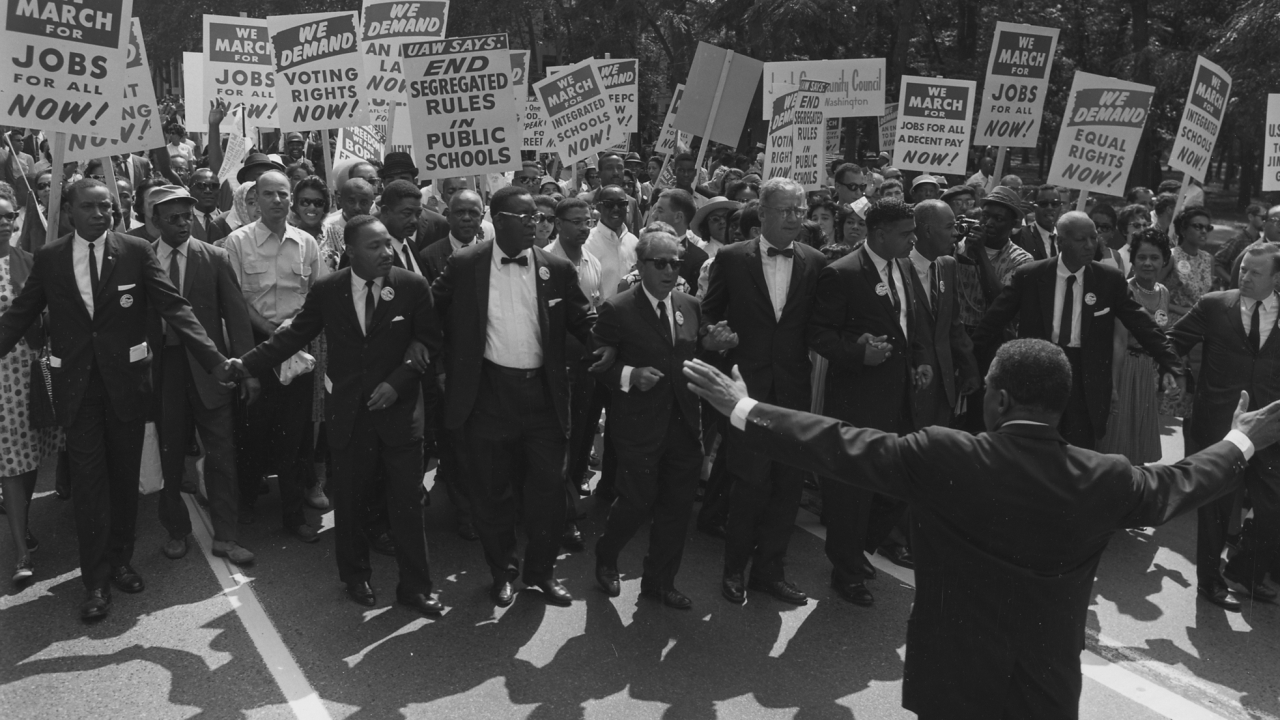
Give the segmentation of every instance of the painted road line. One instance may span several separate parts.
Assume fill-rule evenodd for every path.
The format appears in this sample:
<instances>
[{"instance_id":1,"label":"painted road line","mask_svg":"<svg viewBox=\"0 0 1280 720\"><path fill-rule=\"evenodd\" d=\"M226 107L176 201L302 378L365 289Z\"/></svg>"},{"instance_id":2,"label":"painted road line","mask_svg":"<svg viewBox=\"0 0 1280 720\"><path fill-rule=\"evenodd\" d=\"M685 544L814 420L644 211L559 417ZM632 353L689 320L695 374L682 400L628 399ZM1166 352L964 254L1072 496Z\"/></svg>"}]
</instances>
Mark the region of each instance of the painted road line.
<instances>
[{"instance_id":1,"label":"painted road line","mask_svg":"<svg viewBox=\"0 0 1280 720\"><path fill-rule=\"evenodd\" d=\"M1087 648L1081 655L1083 675L1124 697L1167 717L1179 720L1229 720L1229 716L1224 716L1143 677ZM1196 695L1215 704L1221 704L1232 710L1232 716L1242 712L1237 702L1195 678L1189 679L1185 673L1180 673L1166 665L1146 658L1142 666L1178 688L1194 688ZM911 587L915 587L914 570L899 567L876 553L868 558L877 571L888 575ZM812 511L802 508L798 514L796 524L813 535L825 541L826 531ZM1100 642L1095 632L1089 631L1090 644L1097 645L1102 652L1107 653L1108 648ZM1136 660L1125 656L1122 661L1129 662ZM1278 720L1268 717L1260 720Z\"/></svg>"},{"instance_id":2,"label":"painted road line","mask_svg":"<svg viewBox=\"0 0 1280 720\"><path fill-rule=\"evenodd\" d=\"M251 579L228 561L212 554L212 527L210 517L193 499L192 495L183 493L190 514L198 521L192 523L193 531L206 560L223 589L223 594L231 605L248 633L258 652L296 717L302 720L333 720L318 694L313 689L260 603L250 585Z\"/></svg>"}]
</instances>

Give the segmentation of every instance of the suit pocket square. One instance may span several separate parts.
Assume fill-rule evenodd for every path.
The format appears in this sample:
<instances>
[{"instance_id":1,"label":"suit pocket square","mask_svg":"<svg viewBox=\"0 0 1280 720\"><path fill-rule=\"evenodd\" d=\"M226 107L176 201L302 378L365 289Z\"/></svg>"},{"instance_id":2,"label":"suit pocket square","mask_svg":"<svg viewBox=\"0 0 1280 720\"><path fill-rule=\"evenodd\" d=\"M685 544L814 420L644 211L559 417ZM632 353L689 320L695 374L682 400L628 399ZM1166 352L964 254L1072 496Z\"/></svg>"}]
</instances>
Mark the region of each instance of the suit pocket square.
<instances>
[{"instance_id":1,"label":"suit pocket square","mask_svg":"<svg viewBox=\"0 0 1280 720\"><path fill-rule=\"evenodd\" d=\"M118 292L123 292L134 288L137 284L127 284L125 285L119 285L117 289Z\"/></svg>"},{"instance_id":2,"label":"suit pocket square","mask_svg":"<svg viewBox=\"0 0 1280 720\"><path fill-rule=\"evenodd\" d=\"M1096 317L1101 316L1107 314L1111 312L1111 308L1109 306L1098 311L1093 314Z\"/></svg>"},{"instance_id":3,"label":"suit pocket square","mask_svg":"<svg viewBox=\"0 0 1280 720\"><path fill-rule=\"evenodd\" d=\"M403 321L405 319L404 316L396 316L391 322Z\"/></svg>"},{"instance_id":4,"label":"suit pocket square","mask_svg":"<svg viewBox=\"0 0 1280 720\"><path fill-rule=\"evenodd\" d=\"M548 300L548 307L553 307L561 302L562 298L556 298Z\"/></svg>"}]
</instances>

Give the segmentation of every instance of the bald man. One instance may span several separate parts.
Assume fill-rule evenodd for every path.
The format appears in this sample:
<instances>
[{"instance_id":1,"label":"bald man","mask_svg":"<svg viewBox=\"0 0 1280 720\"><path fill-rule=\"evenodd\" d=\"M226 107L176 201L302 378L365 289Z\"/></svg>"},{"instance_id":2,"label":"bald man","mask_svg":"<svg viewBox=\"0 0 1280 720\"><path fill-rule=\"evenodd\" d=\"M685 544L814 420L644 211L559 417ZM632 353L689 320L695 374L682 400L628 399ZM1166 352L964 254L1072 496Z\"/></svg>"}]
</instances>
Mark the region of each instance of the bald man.
<instances>
[{"instance_id":1,"label":"bald man","mask_svg":"<svg viewBox=\"0 0 1280 720\"><path fill-rule=\"evenodd\" d=\"M344 231L347 221L355 216L371 214L375 198L375 187L365 179L360 177L351 177L341 184L337 197L338 208L326 216L319 241L326 260L332 269L336 269L345 253Z\"/></svg>"},{"instance_id":2,"label":"bald man","mask_svg":"<svg viewBox=\"0 0 1280 720\"><path fill-rule=\"evenodd\" d=\"M1017 317L1019 337L1045 339L1063 348L1073 371L1071 395L1058 427L1064 439L1079 447L1092 449L1107 429L1112 390L1112 342L1115 320L1120 320L1141 346L1160 365L1163 388L1170 389L1180 381L1179 361L1163 332L1128 292L1127 284L1120 271L1092 260L1098 243L1096 229L1087 214L1073 211L1061 215L1056 225L1058 255L1021 266L988 310L973 338L980 356L993 352L1002 339L1002 330Z\"/></svg>"}]
</instances>

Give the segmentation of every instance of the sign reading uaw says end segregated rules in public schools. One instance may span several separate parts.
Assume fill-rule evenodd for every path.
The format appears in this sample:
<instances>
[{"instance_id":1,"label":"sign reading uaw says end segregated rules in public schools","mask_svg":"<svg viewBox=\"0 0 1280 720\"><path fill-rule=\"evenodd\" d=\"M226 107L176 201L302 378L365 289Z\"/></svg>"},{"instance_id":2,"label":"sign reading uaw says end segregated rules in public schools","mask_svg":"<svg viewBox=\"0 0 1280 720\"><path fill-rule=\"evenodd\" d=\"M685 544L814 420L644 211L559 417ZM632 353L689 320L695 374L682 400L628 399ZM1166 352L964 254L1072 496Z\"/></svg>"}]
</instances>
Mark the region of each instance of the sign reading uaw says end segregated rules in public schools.
<instances>
[{"instance_id":1,"label":"sign reading uaw says end segregated rules in public schools","mask_svg":"<svg viewBox=\"0 0 1280 720\"><path fill-rule=\"evenodd\" d=\"M901 81L896 134L893 149L893 165L899 168L960 175L965 172L968 153L976 85L973 81L904 76Z\"/></svg>"},{"instance_id":2,"label":"sign reading uaw says end segregated rules in public schools","mask_svg":"<svg viewBox=\"0 0 1280 720\"><path fill-rule=\"evenodd\" d=\"M1154 91L1153 87L1077 71L1074 77L1048 177L1048 183L1070 188L1116 196L1123 195L1127 179L1148 114Z\"/></svg>"},{"instance_id":3,"label":"sign reading uaw says end segregated rules in public schools","mask_svg":"<svg viewBox=\"0 0 1280 720\"><path fill-rule=\"evenodd\" d=\"M520 153L521 133L516 99L511 87L511 60L506 33L409 43L402 45L402 66L405 77L414 148L422 180L519 170L522 166Z\"/></svg>"}]
</instances>

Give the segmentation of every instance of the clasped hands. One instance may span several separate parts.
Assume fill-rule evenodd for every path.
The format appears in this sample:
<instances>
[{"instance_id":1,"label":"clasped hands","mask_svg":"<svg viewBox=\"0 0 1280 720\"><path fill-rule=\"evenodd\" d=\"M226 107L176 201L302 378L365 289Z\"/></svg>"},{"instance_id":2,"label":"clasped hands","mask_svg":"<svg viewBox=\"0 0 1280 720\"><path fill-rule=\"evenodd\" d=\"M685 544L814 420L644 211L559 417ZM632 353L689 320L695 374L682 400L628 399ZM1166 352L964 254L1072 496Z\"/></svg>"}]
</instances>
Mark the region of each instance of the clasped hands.
<instances>
[{"instance_id":1,"label":"clasped hands","mask_svg":"<svg viewBox=\"0 0 1280 720\"><path fill-rule=\"evenodd\" d=\"M211 372L217 381L227 387L232 387L238 382L242 381L240 393L241 398L247 404L253 404L261 394L261 382L250 376L239 358L229 358Z\"/></svg>"},{"instance_id":2,"label":"clasped hands","mask_svg":"<svg viewBox=\"0 0 1280 720\"><path fill-rule=\"evenodd\" d=\"M887 336L874 336L869 333L865 333L856 340L858 344L865 346L863 365L874 366L881 364L892 355L893 351L892 345L887 342ZM933 368L927 364L923 364L911 371L913 386L917 389L927 388L933 377Z\"/></svg>"}]
</instances>

